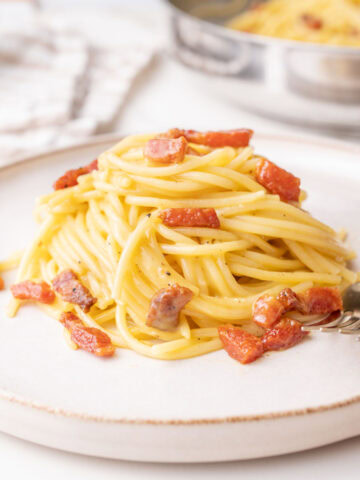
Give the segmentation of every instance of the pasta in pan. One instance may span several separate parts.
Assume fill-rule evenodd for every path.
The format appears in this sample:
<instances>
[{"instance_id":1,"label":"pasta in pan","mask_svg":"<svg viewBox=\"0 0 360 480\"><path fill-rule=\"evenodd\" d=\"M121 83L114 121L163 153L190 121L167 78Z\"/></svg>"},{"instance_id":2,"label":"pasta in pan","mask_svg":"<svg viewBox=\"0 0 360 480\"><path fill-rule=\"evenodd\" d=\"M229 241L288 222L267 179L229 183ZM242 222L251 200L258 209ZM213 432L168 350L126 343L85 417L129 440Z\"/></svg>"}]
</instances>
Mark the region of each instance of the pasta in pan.
<instances>
[{"instance_id":1,"label":"pasta in pan","mask_svg":"<svg viewBox=\"0 0 360 480\"><path fill-rule=\"evenodd\" d=\"M356 0L272 0L257 4L254 8L235 17L228 23L228 27L237 30L275 37L316 43L360 47L360 2Z\"/></svg>"},{"instance_id":2,"label":"pasta in pan","mask_svg":"<svg viewBox=\"0 0 360 480\"><path fill-rule=\"evenodd\" d=\"M75 348L79 346L100 355L113 354L113 346L128 348L150 357L169 360L192 357L226 347L227 341L221 328L229 325L247 335L246 339L259 339L270 325L256 317L256 300L267 298L277 302L285 288L298 299L312 289L330 287L325 296L331 291L340 291L357 280L357 275L345 265L355 254L343 244L339 234L300 208L305 195L299 188L299 179L255 153L249 143L252 131L246 130L202 133L175 129L161 135L138 135L125 138L86 167L68 172L55 183L56 191L38 198L35 214L41 229L21 258L12 300L8 310L10 316L15 315L22 302L29 299L37 300L47 313L63 322L69 343ZM337 302L323 311L307 309L306 313L329 313L340 308ZM100 331L92 351L90 344ZM13 265L11 261L3 264L3 269Z\"/></svg>"}]
</instances>

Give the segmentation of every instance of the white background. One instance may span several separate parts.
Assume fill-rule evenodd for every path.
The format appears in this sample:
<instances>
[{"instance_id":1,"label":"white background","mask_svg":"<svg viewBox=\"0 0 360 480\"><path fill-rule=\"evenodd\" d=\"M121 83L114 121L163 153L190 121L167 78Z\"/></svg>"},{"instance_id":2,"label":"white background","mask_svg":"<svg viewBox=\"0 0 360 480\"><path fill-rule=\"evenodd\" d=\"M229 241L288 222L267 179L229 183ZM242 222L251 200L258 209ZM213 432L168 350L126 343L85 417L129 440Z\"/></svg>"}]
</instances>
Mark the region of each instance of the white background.
<instances>
[{"instance_id":1,"label":"white background","mask_svg":"<svg viewBox=\"0 0 360 480\"><path fill-rule=\"evenodd\" d=\"M166 465L133 463L86 457L57 451L25 442L0 433L0 478L5 480L26 479L97 479L174 479L191 478L204 479L220 479L225 478L291 480L320 478L353 480L359 478L360 462L360 437L329 446L302 453L265 459L217 464L189 465ZM207 87L206 83L192 72L180 66L164 55L160 55L147 72L137 82L114 128L125 133L133 131L164 129L170 126L208 128L245 126L264 132L303 134L300 130L284 126L242 111L237 106L225 103L219 98L213 97ZM156 18L161 15L161 6L157 0L140 0L129 2L125 0L45 0L45 8L56 6L76 7L95 6L103 8L125 5L147 11Z\"/></svg>"}]
</instances>

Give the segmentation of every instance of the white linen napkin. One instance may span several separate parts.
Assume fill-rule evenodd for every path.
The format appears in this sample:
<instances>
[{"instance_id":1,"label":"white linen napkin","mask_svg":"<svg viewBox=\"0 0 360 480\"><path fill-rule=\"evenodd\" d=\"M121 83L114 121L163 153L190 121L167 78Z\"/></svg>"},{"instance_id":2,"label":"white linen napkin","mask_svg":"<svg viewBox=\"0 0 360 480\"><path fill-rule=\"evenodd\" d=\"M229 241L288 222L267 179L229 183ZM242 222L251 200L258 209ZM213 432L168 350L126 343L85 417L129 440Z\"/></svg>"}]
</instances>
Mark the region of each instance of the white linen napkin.
<instances>
[{"instance_id":1,"label":"white linen napkin","mask_svg":"<svg viewBox=\"0 0 360 480\"><path fill-rule=\"evenodd\" d=\"M22 156L46 149L75 142L92 134L109 130L123 103L136 76L147 66L157 49L156 41L143 25L139 25L137 19L125 12L77 10L70 10L43 12L16 2L0 2L0 166L10 163Z\"/></svg>"}]
</instances>

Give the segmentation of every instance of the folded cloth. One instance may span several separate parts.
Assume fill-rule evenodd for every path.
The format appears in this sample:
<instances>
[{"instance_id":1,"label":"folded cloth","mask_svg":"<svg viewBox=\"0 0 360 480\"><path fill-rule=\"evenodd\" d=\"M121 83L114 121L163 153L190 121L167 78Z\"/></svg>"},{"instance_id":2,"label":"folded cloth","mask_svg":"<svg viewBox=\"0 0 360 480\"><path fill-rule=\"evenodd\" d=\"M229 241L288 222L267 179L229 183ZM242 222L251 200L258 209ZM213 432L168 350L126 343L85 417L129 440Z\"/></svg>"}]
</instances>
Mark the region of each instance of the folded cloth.
<instances>
[{"instance_id":1,"label":"folded cloth","mask_svg":"<svg viewBox=\"0 0 360 480\"><path fill-rule=\"evenodd\" d=\"M16 15L6 2L0 4L0 18L4 19L4 7L8 20L0 23L0 166L10 163L22 156L46 149L76 142L92 134L109 130L123 103L136 76L147 66L157 49L156 43L140 36L130 41L127 33L130 23L133 34L139 27L134 19L113 12L94 14L91 19L102 34L97 37L86 33L86 29L76 28L73 15L66 14L53 16L32 9L27 17ZM83 19L86 24L87 12L82 11ZM121 21L127 28L121 29ZM112 40L104 41L104 37Z\"/></svg>"}]
</instances>

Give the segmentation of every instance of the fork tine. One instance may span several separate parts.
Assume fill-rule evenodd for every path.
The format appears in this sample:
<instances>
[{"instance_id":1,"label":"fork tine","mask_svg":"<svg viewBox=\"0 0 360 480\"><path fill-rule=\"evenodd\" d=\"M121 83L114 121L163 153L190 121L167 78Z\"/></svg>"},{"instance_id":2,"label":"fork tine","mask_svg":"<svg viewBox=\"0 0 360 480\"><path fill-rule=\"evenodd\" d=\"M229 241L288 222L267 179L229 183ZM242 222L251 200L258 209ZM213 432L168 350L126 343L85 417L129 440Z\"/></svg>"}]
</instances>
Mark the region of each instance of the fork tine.
<instances>
[{"instance_id":1,"label":"fork tine","mask_svg":"<svg viewBox=\"0 0 360 480\"><path fill-rule=\"evenodd\" d=\"M334 329L337 330L341 328L345 328L352 325L354 322L353 317L351 316L345 315L341 317L340 318L337 324L333 326L329 325L325 325L324 327L320 327L320 331L333 331Z\"/></svg>"},{"instance_id":2,"label":"fork tine","mask_svg":"<svg viewBox=\"0 0 360 480\"><path fill-rule=\"evenodd\" d=\"M315 316L318 318L314 319L314 318L309 320L303 321L301 319L301 322L303 326L307 326L316 325L323 321L327 318L327 315L325 315L322 317L320 319L318 315Z\"/></svg>"},{"instance_id":3,"label":"fork tine","mask_svg":"<svg viewBox=\"0 0 360 480\"><path fill-rule=\"evenodd\" d=\"M319 324L319 321L311 325L306 324L302 326L302 331L311 331L332 332L336 331L340 328L347 326L349 323L353 314L352 312L345 312L334 320L326 324Z\"/></svg>"},{"instance_id":4,"label":"fork tine","mask_svg":"<svg viewBox=\"0 0 360 480\"><path fill-rule=\"evenodd\" d=\"M351 318L351 314L344 314L338 318L336 324L332 325L332 324L321 326L320 325L319 331L322 332L330 332L339 331L340 328L343 328L347 326L352 324Z\"/></svg>"},{"instance_id":5,"label":"fork tine","mask_svg":"<svg viewBox=\"0 0 360 480\"><path fill-rule=\"evenodd\" d=\"M356 316L355 316L351 318L353 319L353 321L350 325L343 327L342 326L339 330L339 333L346 334L356 334L360 332L360 318Z\"/></svg>"}]
</instances>

